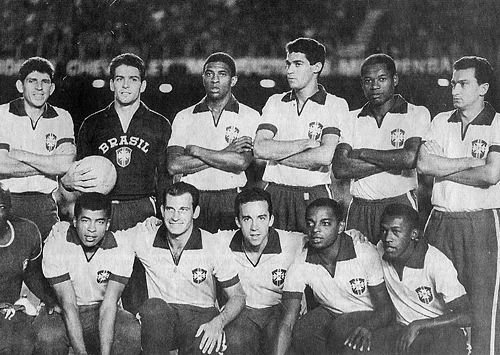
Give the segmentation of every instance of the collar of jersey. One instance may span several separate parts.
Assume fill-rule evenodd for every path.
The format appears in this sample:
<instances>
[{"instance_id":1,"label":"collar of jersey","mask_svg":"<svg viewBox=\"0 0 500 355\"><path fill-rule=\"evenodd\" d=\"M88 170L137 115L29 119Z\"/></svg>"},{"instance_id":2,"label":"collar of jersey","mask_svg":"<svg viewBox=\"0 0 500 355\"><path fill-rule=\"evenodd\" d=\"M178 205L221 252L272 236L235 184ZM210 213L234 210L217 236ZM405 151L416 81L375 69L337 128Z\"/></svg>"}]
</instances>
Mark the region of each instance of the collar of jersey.
<instances>
[{"instance_id":1,"label":"collar of jersey","mask_svg":"<svg viewBox=\"0 0 500 355\"><path fill-rule=\"evenodd\" d=\"M496 114L496 112L489 102L485 102L485 106L481 112L471 121L469 125L483 125L490 126ZM449 123L460 123L462 122L457 109L452 114L448 120Z\"/></svg>"},{"instance_id":2,"label":"collar of jersey","mask_svg":"<svg viewBox=\"0 0 500 355\"><path fill-rule=\"evenodd\" d=\"M106 231L102 241L100 244L99 248L106 250L107 249L111 249L117 247L117 245L116 241L112 232L108 231ZM67 239L66 237L67 242L69 242L78 245L83 245L80 239L77 234L76 229L72 226L70 226L67 233Z\"/></svg>"},{"instance_id":3,"label":"collar of jersey","mask_svg":"<svg viewBox=\"0 0 500 355\"><path fill-rule=\"evenodd\" d=\"M354 246L354 244L351 237L345 233L341 233L339 236L340 240L340 245L338 254L336 259L335 264L340 261L345 261L353 259L357 257ZM315 248L308 246L307 254L306 258L306 262L318 265L322 265L322 260L319 255L318 251ZM335 271L331 276L333 278L335 275Z\"/></svg>"},{"instance_id":4,"label":"collar of jersey","mask_svg":"<svg viewBox=\"0 0 500 355\"><path fill-rule=\"evenodd\" d=\"M325 104L327 96L326 90L324 88L321 84L318 84L318 91L308 98L308 100L310 100L318 104L323 105ZM293 101L297 99L295 91L291 90L293 91L288 92L282 97L281 101L284 102L289 102Z\"/></svg>"},{"instance_id":5,"label":"collar of jersey","mask_svg":"<svg viewBox=\"0 0 500 355\"><path fill-rule=\"evenodd\" d=\"M389 109L388 113L402 114L406 114L408 111L408 103L401 95L397 94L394 95L395 100L393 106ZM373 111L370 103L369 102L365 104L360 112L357 117L370 116L374 117Z\"/></svg>"},{"instance_id":6,"label":"collar of jersey","mask_svg":"<svg viewBox=\"0 0 500 355\"><path fill-rule=\"evenodd\" d=\"M225 111L229 111L233 112L237 114L239 113L239 103L232 93L231 96L225 106L223 110ZM206 97L205 97L197 104L196 104L193 110L193 114L205 112L209 112L209 108L206 102Z\"/></svg>"},{"instance_id":7,"label":"collar of jersey","mask_svg":"<svg viewBox=\"0 0 500 355\"><path fill-rule=\"evenodd\" d=\"M9 108L9 112L17 116L23 117L24 116L28 116L24 106L24 99L21 97L10 102ZM48 119L53 118L58 116L58 115L54 108L48 103L45 104L45 109L41 117Z\"/></svg>"},{"instance_id":8,"label":"collar of jersey","mask_svg":"<svg viewBox=\"0 0 500 355\"><path fill-rule=\"evenodd\" d=\"M203 247L201 234L201 230L197 227L193 227L191 234L186 244L182 250L195 250L202 249ZM165 249L170 249L167 237L167 231L166 227L162 224L158 230L153 243L153 247Z\"/></svg>"},{"instance_id":9,"label":"collar of jersey","mask_svg":"<svg viewBox=\"0 0 500 355\"><path fill-rule=\"evenodd\" d=\"M406 262L405 267L407 267L415 269L423 269L424 267L424 263L426 254L428 250L428 244L423 240L419 240L416 245L412 253ZM391 262L386 259L384 254L383 259L386 261Z\"/></svg>"},{"instance_id":10,"label":"collar of jersey","mask_svg":"<svg viewBox=\"0 0 500 355\"><path fill-rule=\"evenodd\" d=\"M146 112L150 109L141 101L140 100L140 104L137 110L134 114L133 117L144 117L144 113L141 112L146 111ZM114 102L110 103L112 104L109 104L106 110L107 112L107 116L110 117L118 117L118 114L114 106Z\"/></svg>"},{"instance_id":11,"label":"collar of jersey","mask_svg":"<svg viewBox=\"0 0 500 355\"><path fill-rule=\"evenodd\" d=\"M263 254L280 254L282 251L278 232L274 228L270 227L269 230L268 240L267 244L262 253ZM230 249L235 252L244 252L242 245L243 239L243 233L239 229L234 235L230 243Z\"/></svg>"}]
</instances>

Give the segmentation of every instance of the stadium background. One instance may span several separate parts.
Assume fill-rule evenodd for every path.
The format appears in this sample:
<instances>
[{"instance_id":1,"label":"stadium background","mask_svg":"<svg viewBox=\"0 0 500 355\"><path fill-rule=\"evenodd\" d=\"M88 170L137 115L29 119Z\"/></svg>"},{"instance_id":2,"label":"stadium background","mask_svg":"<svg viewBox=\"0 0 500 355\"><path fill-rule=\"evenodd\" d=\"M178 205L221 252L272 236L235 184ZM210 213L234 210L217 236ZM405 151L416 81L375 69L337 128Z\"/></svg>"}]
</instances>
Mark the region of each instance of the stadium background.
<instances>
[{"instance_id":1,"label":"stadium background","mask_svg":"<svg viewBox=\"0 0 500 355\"><path fill-rule=\"evenodd\" d=\"M433 115L452 108L449 81L453 61L464 55L479 55L487 58L496 70L495 80L487 98L498 111L500 107L499 83L500 45L498 30L500 23L500 2L495 0L163 0L0 0L0 102L4 103L18 96L14 86L18 67L27 57L40 55L57 63L56 90L50 100L52 104L67 109L74 118L76 131L86 116L110 103L113 98L108 86L107 64L114 55L130 51L140 55L148 65L148 85L142 99L148 106L172 120L176 112L199 101L204 94L200 76L203 59L215 51L226 51L238 59L239 81L233 92L240 101L260 111L269 95L288 90L284 72L284 44L298 36L315 37L326 46L328 63L319 80L328 91L346 99L351 109L360 108L365 102L359 82L359 65L364 57L375 52L386 52L395 58L400 74L399 92L412 103L427 106ZM430 182L422 179L420 192L423 204L423 214L428 214ZM336 183L336 189L341 195L346 193L346 183Z\"/></svg>"}]
</instances>

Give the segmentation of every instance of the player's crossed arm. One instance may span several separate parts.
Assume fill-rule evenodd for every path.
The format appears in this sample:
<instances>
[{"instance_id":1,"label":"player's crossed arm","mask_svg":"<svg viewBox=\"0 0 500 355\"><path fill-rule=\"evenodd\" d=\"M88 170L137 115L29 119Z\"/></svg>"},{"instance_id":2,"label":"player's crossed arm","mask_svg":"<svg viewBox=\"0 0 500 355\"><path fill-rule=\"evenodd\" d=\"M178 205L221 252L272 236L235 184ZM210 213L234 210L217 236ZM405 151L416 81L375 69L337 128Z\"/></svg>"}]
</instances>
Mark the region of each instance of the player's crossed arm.
<instances>
[{"instance_id":1,"label":"player's crossed arm","mask_svg":"<svg viewBox=\"0 0 500 355\"><path fill-rule=\"evenodd\" d=\"M358 149L353 149L349 144L341 143L336 147L332 164L332 171L337 179L359 179L373 175L384 171L384 168L375 164L368 162L360 158L361 151Z\"/></svg>"}]
</instances>

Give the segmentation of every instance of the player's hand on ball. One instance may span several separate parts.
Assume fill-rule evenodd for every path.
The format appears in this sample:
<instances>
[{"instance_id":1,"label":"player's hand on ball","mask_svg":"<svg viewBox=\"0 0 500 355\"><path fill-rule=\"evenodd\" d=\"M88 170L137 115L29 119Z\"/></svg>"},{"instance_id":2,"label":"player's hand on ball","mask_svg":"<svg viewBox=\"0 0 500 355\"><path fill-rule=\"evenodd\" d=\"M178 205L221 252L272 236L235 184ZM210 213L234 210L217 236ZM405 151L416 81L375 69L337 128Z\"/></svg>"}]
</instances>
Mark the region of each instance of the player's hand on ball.
<instances>
[{"instance_id":1,"label":"player's hand on ball","mask_svg":"<svg viewBox=\"0 0 500 355\"><path fill-rule=\"evenodd\" d=\"M354 350L363 351L370 351L371 346L371 342L372 332L368 329L361 326L355 329L343 344L348 346Z\"/></svg>"},{"instance_id":2,"label":"player's hand on ball","mask_svg":"<svg viewBox=\"0 0 500 355\"><path fill-rule=\"evenodd\" d=\"M201 325L198 329L195 337L199 337L203 334L200 344L199 349L203 351L201 352L211 354L214 349L216 353L220 351L225 348L225 335L223 329L222 320L217 316L209 322Z\"/></svg>"},{"instance_id":3,"label":"player's hand on ball","mask_svg":"<svg viewBox=\"0 0 500 355\"><path fill-rule=\"evenodd\" d=\"M76 190L82 192L86 192L87 189L95 188L97 184L97 176L93 174L90 166L85 167L81 166L82 160L80 160L72 164L69 169L66 173L61 179L63 187L70 191Z\"/></svg>"},{"instance_id":4,"label":"player's hand on ball","mask_svg":"<svg viewBox=\"0 0 500 355\"><path fill-rule=\"evenodd\" d=\"M444 154L444 152L442 148L437 142L430 140L431 141L427 141L422 145L421 149L425 150L424 151L424 153L441 156L445 155Z\"/></svg>"}]
</instances>

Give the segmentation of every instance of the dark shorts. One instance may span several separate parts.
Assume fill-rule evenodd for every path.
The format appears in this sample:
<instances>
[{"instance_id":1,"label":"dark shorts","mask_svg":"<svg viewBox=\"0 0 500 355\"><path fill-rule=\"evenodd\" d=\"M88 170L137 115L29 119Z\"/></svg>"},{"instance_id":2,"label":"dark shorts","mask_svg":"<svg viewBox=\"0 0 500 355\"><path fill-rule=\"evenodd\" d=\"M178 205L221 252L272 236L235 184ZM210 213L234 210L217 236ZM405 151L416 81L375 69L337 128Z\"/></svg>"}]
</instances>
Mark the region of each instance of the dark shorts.
<instances>
[{"instance_id":1,"label":"dark shorts","mask_svg":"<svg viewBox=\"0 0 500 355\"><path fill-rule=\"evenodd\" d=\"M33 323L33 326L37 335L37 340L34 355L67 355L71 345L68 333L62 315L55 312L49 315L45 307L43 307ZM118 309L116 316L113 344L111 354L118 355L134 355L139 354L141 346L140 335L140 325L137 319L130 313L122 309ZM99 305L94 306L79 306L79 313L86 349L89 354L100 354L99 323Z\"/></svg>"},{"instance_id":2,"label":"dark shorts","mask_svg":"<svg viewBox=\"0 0 500 355\"><path fill-rule=\"evenodd\" d=\"M334 198L329 185L321 185L310 187L292 186L288 186L272 183L268 183L264 190L269 192L272 197L274 221L273 225L275 228L290 231L296 231L306 233L305 212L309 203L319 198Z\"/></svg>"},{"instance_id":3,"label":"dark shorts","mask_svg":"<svg viewBox=\"0 0 500 355\"><path fill-rule=\"evenodd\" d=\"M197 331L200 325L207 323L220 313L215 307L207 308L203 308L189 305L177 304L169 304L158 298L149 298L141 307L139 312L141 320L141 331L143 355L163 354L168 355L170 350L179 349L178 355L201 355L202 353L199 347L202 336L195 337Z\"/></svg>"},{"instance_id":4,"label":"dark shorts","mask_svg":"<svg viewBox=\"0 0 500 355\"><path fill-rule=\"evenodd\" d=\"M112 210L110 231L125 230L134 227L137 223L142 222L149 217L156 215L156 208L154 199L147 197L141 199L120 201L113 201L112 206ZM122 294L122 302L125 309L135 315L142 304L148 297L144 265L135 257L132 274Z\"/></svg>"},{"instance_id":5,"label":"dark shorts","mask_svg":"<svg viewBox=\"0 0 500 355\"><path fill-rule=\"evenodd\" d=\"M219 230L233 230L237 229L234 211L234 202L239 190L240 189L234 189L215 191L200 191L200 199L199 203L200 209L200 215L195 221L196 225L200 228L215 234Z\"/></svg>"},{"instance_id":6,"label":"dark shorts","mask_svg":"<svg viewBox=\"0 0 500 355\"><path fill-rule=\"evenodd\" d=\"M22 312L16 312L13 318L9 320L4 319L4 314L0 313L0 355L20 355L31 354L35 344L36 336L32 325L33 317L27 315Z\"/></svg>"},{"instance_id":7,"label":"dark shorts","mask_svg":"<svg viewBox=\"0 0 500 355\"><path fill-rule=\"evenodd\" d=\"M380 218L384 210L389 204L398 203L409 205L417 210L416 196L411 191L409 193L394 197L376 200L369 200L353 197L349 207L346 222L346 229L356 229L365 235L374 245L380 240L379 236L380 230Z\"/></svg>"},{"instance_id":8,"label":"dark shorts","mask_svg":"<svg viewBox=\"0 0 500 355\"><path fill-rule=\"evenodd\" d=\"M238 317L227 326L225 330L227 338L227 349L223 355L249 355L270 354L273 346L277 338L278 330L278 322L279 324L282 308L280 304L275 306L260 309L245 307Z\"/></svg>"},{"instance_id":9,"label":"dark shorts","mask_svg":"<svg viewBox=\"0 0 500 355\"><path fill-rule=\"evenodd\" d=\"M306 355L313 354L318 355L335 354L339 353L345 349L344 343L353 330L365 322L373 316L373 311L353 312L340 315L334 313L324 307L320 306L302 316L297 322L293 328L291 354L296 355L301 354Z\"/></svg>"},{"instance_id":10,"label":"dark shorts","mask_svg":"<svg viewBox=\"0 0 500 355\"><path fill-rule=\"evenodd\" d=\"M424 236L430 244L435 246L451 259L458 273L459 280L465 287L472 305L472 322L471 341L473 354L491 354L500 353L500 315L498 301L500 282L499 252L500 236L500 210L495 209L472 212L442 212L435 210L431 212L425 229Z\"/></svg>"}]
</instances>

